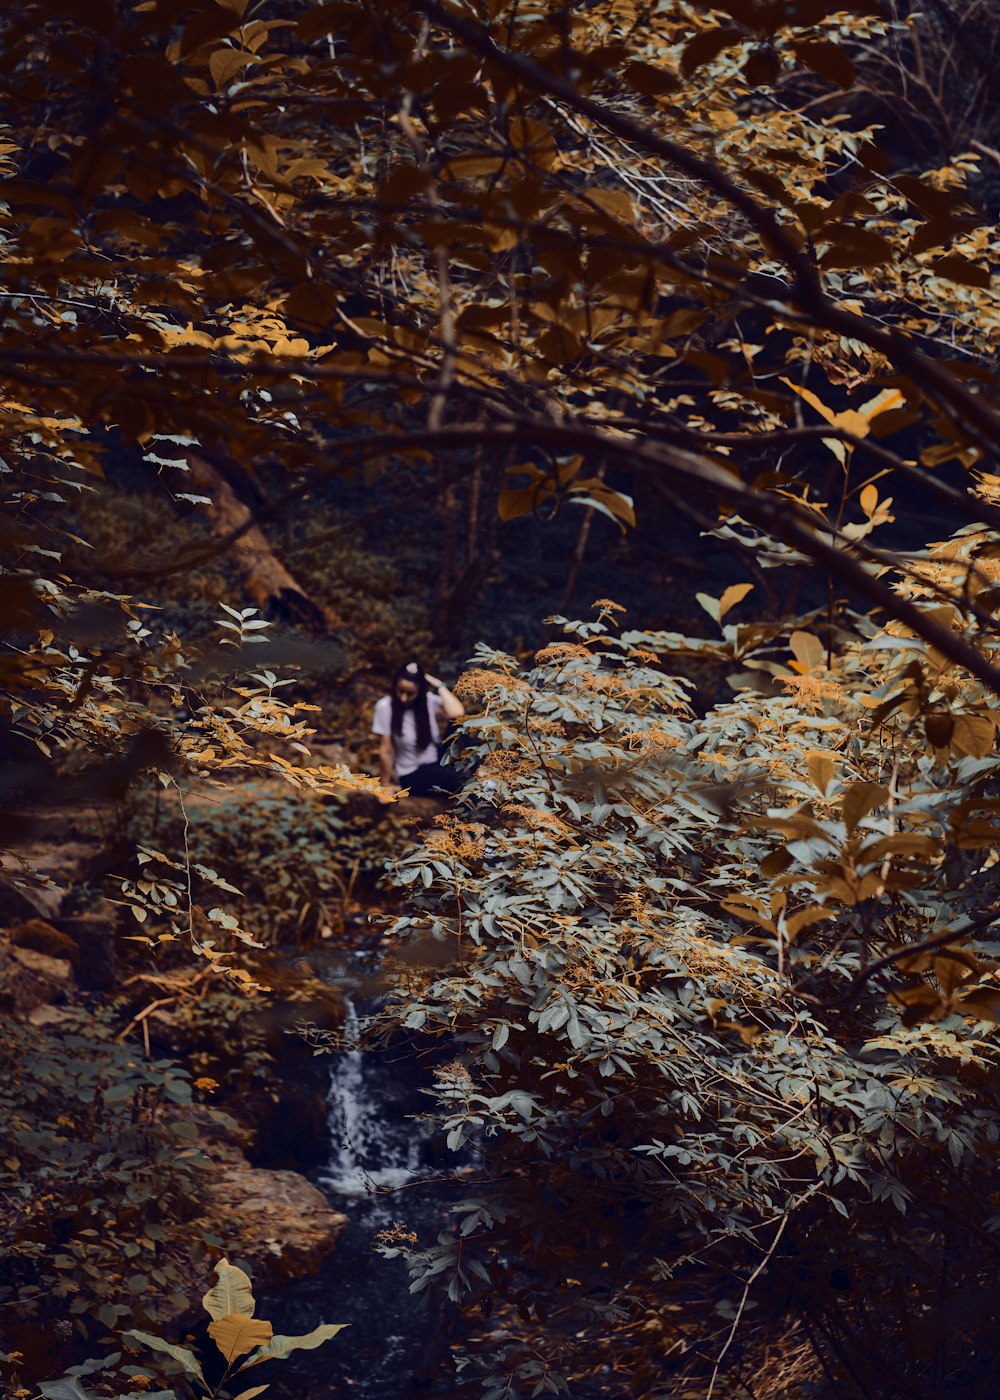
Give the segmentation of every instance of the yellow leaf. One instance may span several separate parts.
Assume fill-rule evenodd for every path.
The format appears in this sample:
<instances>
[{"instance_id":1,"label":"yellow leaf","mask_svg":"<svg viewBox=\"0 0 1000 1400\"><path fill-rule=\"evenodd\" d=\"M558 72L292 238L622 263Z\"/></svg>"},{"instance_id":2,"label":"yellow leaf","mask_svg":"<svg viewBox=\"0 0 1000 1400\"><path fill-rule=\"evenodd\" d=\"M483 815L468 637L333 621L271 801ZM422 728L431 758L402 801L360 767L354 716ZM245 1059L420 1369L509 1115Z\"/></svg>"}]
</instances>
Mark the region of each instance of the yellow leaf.
<instances>
[{"instance_id":1,"label":"yellow leaf","mask_svg":"<svg viewBox=\"0 0 1000 1400\"><path fill-rule=\"evenodd\" d=\"M870 517L873 513L878 503L878 492L875 486L870 484L865 487L860 494L859 500L862 509L866 515Z\"/></svg>"},{"instance_id":2,"label":"yellow leaf","mask_svg":"<svg viewBox=\"0 0 1000 1400\"><path fill-rule=\"evenodd\" d=\"M222 1318L213 1320L208 1329L227 1364L231 1364L234 1359L270 1342L273 1332L271 1323L239 1314L230 1314Z\"/></svg>"},{"instance_id":3,"label":"yellow leaf","mask_svg":"<svg viewBox=\"0 0 1000 1400\"><path fill-rule=\"evenodd\" d=\"M835 775L837 768L837 760L827 753L817 750L807 752L806 761L809 778L820 793L825 795L830 782Z\"/></svg>"},{"instance_id":4,"label":"yellow leaf","mask_svg":"<svg viewBox=\"0 0 1000 1400\"><path fill-rule=\"evenodd\" d=\"M859 411L852 409L847 409L833 417L830 421L834 426L859 438L864 438L869 434L870 428L869 420Z\"/></svg>"},{"instance_id":5,"label":"yellow leaf","mask_svg":"<svg viewBox=\"0 0 1000 1400\"><path fill-rule=\"evenodd\" d=\"M899 407L906 402L904 396L898 389L886 389L864 404L859 411L865 418L870 419L890 409Z\"/></svg>"},{"instance_id":6,"label":"yellow leaf","mask_svg":"<svg viewBox=\"0 0 1000 1400\"><path fill-rule=\"evenodd\" d=\"M790 637L790 648L796 660L800 663L800 667L809 670L824 666L826 653L821 642L815 635L801 631L793 631Z\"/></svg>"},{"instance_id":7,"label":"yellow leaf","mask_svg":"<svg viewBox=\"0 0 1000 1400\"><path fill-rule=\"evenodd\" d=\"M827 421L832 425L836 424L837 416L835 412L827 407L814 393L795 384L789 379L779 376L780 381L801 398L812 406Z\"/></svg>"},{"instance_id":8,"label":"yellow leaf","mask_svg":"<svg viewBox=\"0 0 1000 1400\"><path fill-rule=\"evenodd\" d=\"M720 623L725 614L750 593L755 585L746 583L730 586L724 591L720 600L717 619Z\"/></svg>"},{"instance_id":9,"label":"yellow leaf","mask_svg":"<svg viewBox=\"0 0 1000 1400\"><path fill-rule=\"evenodd\" d=\"M903 402L903 396L896 390L886 390L864 405L861 410L847 409L837 413L830 409L813 393L785 378L780 381L811 406L832 426L859 438L868 436L871 425L871 418Z\"/></svg>"}]
</instances>

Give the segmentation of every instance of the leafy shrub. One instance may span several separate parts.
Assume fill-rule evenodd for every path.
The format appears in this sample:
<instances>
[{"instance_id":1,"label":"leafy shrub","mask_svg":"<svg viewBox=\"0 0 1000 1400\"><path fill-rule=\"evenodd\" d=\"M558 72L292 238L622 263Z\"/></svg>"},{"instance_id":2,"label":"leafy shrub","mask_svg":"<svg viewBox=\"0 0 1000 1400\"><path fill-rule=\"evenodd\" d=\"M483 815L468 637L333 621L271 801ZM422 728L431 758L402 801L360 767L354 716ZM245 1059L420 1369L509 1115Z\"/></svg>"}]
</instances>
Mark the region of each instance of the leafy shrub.
<instances>
[{"instance_id":1,"label":"leafy shrub","mask_svg":"<svg viewBox=\"0 0 1000 1400\"><path fill-rule=\"evenodd\" d=\"M137 851L139 877L121 885L129 905L139 906L141 922L148 929L147 916L177 918L191 891L196 908L207 916L213 936L222 943L244 923L253 936L274 942L305 941L326 927L340 933L361 892L381 879L388 861L407 841L408 821L393 809L334 790L323 794L273 781L243 781L212 795L196 791L183 805L152 793L136 793L130 804L121 842ZM187 841L185 862L170 859L163 851L182 852Z\"/></svg>"},{"instance_id":2,"label":"leafy shrub","mask_svg":"<svg viewBox=\"0 0 1000 1400\"><path fill-rule=\"evenodd\" d=\"M0 1315L8 1326L20 1326L57 1302L82 1337L113 1326L124 1316L156 1322L164 1307L185 1307L183 1257L172 1250L172 1241L196 1209L201 1156L195 1144L197 1130L184 1114L193 1097L189 1074L168 1059L145 1061L130 1047L73 1033L9 1023L0 1030L0 1049L6 1070L0 1082L0 1119L3 1123L3 1152L0 1161Z\"/></svg>"},{"instance_id":3,"label":"leafy shrub","mask_svg":"<svg viewBox=\"0 0 1000 1400\"><path fill-rule=\"evenodd\" d=\"M699 719L689 706L685 683L660 669L658 654L697 643L663 634L616 633L609 604L595 622L567 624L567 640L543 649L529 670L483 647L463 685L479 759L479 791L396 869L410 906L394 928L402 953L436 942L438 956L409 954L389 1024L451 1043L456 1054L437 1079L436 1118L451 1150L479 1141L483 1168L456 1209L457 1230L408 1255L415 1289L441 1286L473 1316L497 1314L477 1342L489 1400L552 1393L591 1396L746 1393L760 1345L797 1328L837 1394L993 1395L993 1345L979 1327L996 1284L1000 1201L994 1170L1000 1122L995 1090L1000 989L986 931L996 912L996 703L982 687L897 624L880 634L869 624L834 656L808 632L727 627L715 650L765 665L785 693L767 697L750 689Z\"/></svg>"},{"instance_id":4,"label":"leafy shrub","mask_svg":"<svg viewBox=\"0 0 1000 1400\"><path fill-rule=\"evenodd\" d=\"M204 1296L203 1305L209 1317L206 1340L215 1346L200 1357L193 1349L170 1342L159 1336L132 1328L123 1332L124 1345L133 1353L140 1347L155 1354L155 1360L139 1365L123 1361L121 1351L71 1367L59 1380L42 1382L39 1388L45 1400L95 1400L130 1384L137 1387L126 1395L117 1395L115 1400L175 1400L178 1388L183 1396L197 1395L216 1400L230 1400L243 1375L268 1361L285 1359L298 1349L312 1350L336 1336L347 1324L322 1324L302 1336L274 1335L271 1324L254 1316L256 1305L248 1275L224 1259L216 1265L217 1280ZM237 1400L246 1400L269 1389L266 1382L242 1391ZM169 1382L171 1390L150 1391L157 1380Z\"/></svg>"},{"instance_id":5,"label":"leafy shrub","mask_svg":"<svg viewBox=\"0 0 1000 1400\"><path fill-rule=\"evenodd\" d=\"M356 888L373 882L381 874L397 836L396 825L370 806L364 808L337 793L320 799L294 790L245 784L229 791L217 804L200 806L190 832L191 859L216 869L240 889L239 912L257 933L277 942L316 934L325 926L341 929Z\"/></svg>"}]
</instances>

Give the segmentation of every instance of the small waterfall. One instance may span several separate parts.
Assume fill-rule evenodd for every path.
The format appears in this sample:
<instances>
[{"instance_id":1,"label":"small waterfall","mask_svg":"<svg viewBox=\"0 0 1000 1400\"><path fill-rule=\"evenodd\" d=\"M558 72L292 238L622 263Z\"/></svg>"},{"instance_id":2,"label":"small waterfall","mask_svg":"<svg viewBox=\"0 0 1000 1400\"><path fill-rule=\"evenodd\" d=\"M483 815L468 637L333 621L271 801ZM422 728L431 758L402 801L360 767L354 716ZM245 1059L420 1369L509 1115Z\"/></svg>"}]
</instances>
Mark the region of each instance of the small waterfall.
<instances>
[{"instance_id":1,"label":"small waterfall","mask_svg":"<svg viewBox=\"0 0 1000 1400\"><path fill-rule=\"evenodd\" d=\"M464 1187L453 1177L462 1159L448 1153L443 1161L421 1117L432 1068L405 1037L387 1046L364 1047L366 1022L379 1006L360 990L377 965L371 955L357 954L328 967L327 977L344 995L343 1049L332 1056L328 1094L329 1160L312 1178L349 1222L332 1256L317 1277L302 1280L270 1309L276 1331L305 1334L323 1321L349 1322L350 1346L305 1352L293 1360L288 1390L281 1389L279 1400L320 1400L349 1395L354 1400L398 1400L452 1396L444 1360L447 1350L437 1310L429 1308L428 1293L412 1294L404 1261L379 1259L371 1249L379 1233L397 1220L427 1243L455 1225L451 1204Z\"/></svg>"},{"instance_id":2,"label":"small waterfall","mask_svg":"<svg viewBox=\"0 0 1000 1400\"><path fill-rule=\"evenodd\" d=\"M385 1053L360 1049L361 1017L351 997L345 997L344 1048L335 1058L327 1097L331 1150L330 1162L318 1177L319 1184L337 1195L361 1195L379 1188L401 1186L421 1169L424 1135L420 1124L413 1120L414 1098L413 1085L397 1074Z\"/></svg>"}]
</instances>

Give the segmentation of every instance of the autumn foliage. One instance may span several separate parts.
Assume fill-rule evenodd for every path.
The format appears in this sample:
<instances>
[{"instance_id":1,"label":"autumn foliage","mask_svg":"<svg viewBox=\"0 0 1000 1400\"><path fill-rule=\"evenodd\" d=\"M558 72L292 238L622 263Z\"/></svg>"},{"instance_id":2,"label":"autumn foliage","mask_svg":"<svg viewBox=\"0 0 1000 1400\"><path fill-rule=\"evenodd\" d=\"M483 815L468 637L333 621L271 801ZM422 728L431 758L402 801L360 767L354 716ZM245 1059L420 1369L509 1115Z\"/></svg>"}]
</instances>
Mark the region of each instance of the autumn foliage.
<instances>
[{"instance_id":1,"label":"autumn foliage","mask_svg":"<svg viewBox=\"0 0 1000 1400\"><path fill-rule=\"evenodd\" d=\"M401 863L392 1035L429 1037L448 1053L434 1104L446 1147L482 1154L453 1231L412 1251L413 1278L466 1310L468 1369L492 1400L523 1395L992 1396L996 1231L996 865L998 314L996 25L989 6L893 1L383 0L26 0L0 17L0 477L3 799L4 888L28 894L48 881L21 855L28 823L42 803L105 805L155 784L177 808L172 846L138 845L113 891L133 952L171 956L178 944L239 992L262 985L246 963L261 927L233 912L243 881L192 856L190 788L253 774L316 800L380 787L362 773L309 757L315 701L252 651L277 621L319 646L365 630L371 602L315 597L307 574L345 539L320 535L302 560L282 559L275 529L293 509L395 489L433 496L443 540L435 640L449 642L507 546L504 528L578 515L566 595L579 578L592 519L628 533L643 509L731 548L731 577L702 583L711 639L681 628L666 597L659 627L633 628L609 600L530 658L482 645L465 682L469 787L464 803ZM190 579L227 559L247 596L221 598L196 637L158 608L162 580ZM144 492L164 521L133 546L95 551L85 526L125 484Z\"/></svg>"}]
</instances>

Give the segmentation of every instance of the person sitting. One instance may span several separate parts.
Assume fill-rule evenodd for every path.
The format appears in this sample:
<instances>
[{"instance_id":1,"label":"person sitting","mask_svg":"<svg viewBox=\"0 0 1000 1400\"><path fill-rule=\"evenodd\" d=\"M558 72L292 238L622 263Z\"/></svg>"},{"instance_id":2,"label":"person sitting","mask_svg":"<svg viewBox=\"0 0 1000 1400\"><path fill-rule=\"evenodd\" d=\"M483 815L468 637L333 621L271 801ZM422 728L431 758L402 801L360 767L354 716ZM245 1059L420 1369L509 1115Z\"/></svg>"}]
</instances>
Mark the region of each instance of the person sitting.
<instances>
[{"instance_id":1,"label":"person sitting","mask_svg":"<svg viewBox=\"0 0 1000 1400\"><path fill-rule=\"evenodd\" d=\"M462 703L435 677L424 673L416 662L411 661L399 669L393 680L390 692L376 702L371 732L380 738L379 757L380 777L384 786L394 792L405 786L414 797L456 793L463 786L460 775L440 763L441 720L454 721L462 718L465 712Z\"/></svg>"}]
</instances>

